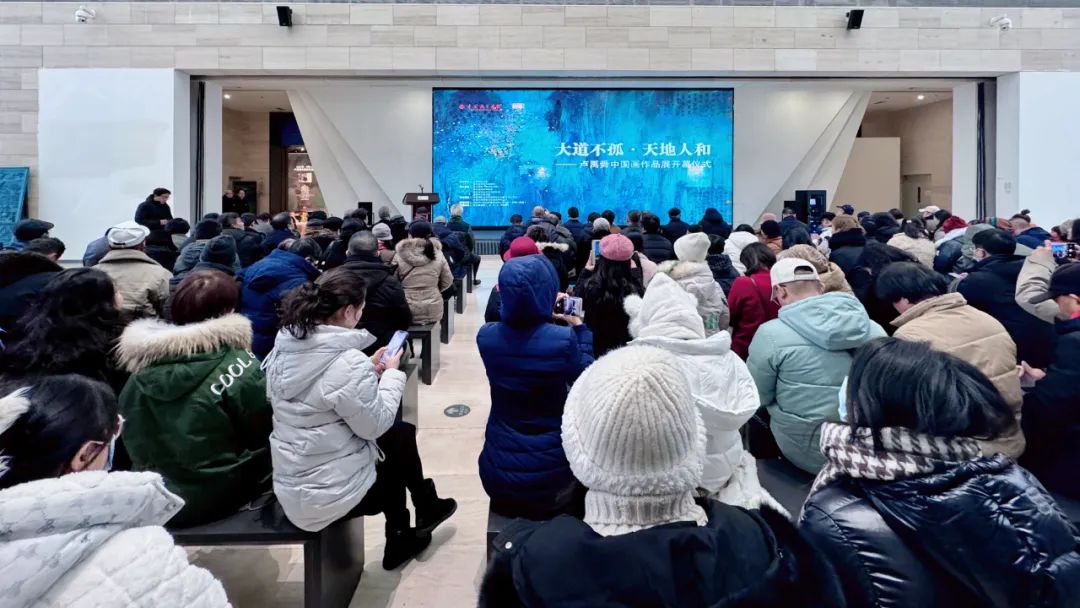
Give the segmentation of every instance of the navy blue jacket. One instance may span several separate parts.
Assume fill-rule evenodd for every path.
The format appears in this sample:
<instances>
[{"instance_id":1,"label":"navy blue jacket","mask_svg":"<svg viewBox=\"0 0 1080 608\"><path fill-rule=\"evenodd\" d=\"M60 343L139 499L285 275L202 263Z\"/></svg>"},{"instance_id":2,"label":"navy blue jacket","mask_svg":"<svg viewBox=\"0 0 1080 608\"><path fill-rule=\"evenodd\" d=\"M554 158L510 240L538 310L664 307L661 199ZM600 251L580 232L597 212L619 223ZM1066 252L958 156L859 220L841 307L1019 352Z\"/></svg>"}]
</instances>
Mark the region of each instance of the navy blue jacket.
<instances>
[{"instance_id":1,"label":"navy blue jacket","mask_svg":"<svg viewBox=\"0 0 1080 608\"><path fill-rule=\"evenodd\" d=\"M499 255L501 256L505 254L509 249L513 240L526 235L526 227L523 225L510 225L500 238L499 249Z\"/></svg>"},{"instance_id":2,"label":"navy blue jacket","mask_svg":"<svg viewBox=\"0 0 1080 608\"><path fill-rule=\"evenodd\" d=\"M1015 236L1017 243L1027 246L1033 249L1040 247L1048 240L1051 240L1051 235L1045 230L1039 227L1032 227Z\"/></svg>"},{"instance_id":3,"label":"navy blue jacket","mask_svg":"<svg viewBox=\"0 0 1080 608\"><path fill-rule=\"evenodd\" d=\"M586 224L577 219L569 219L562 224L572 233L575 242L581 241L587 231L588 227Z\"/></svg>"},{"instance_id":4,"label":"navy blue jacket","mask_svg":"<svg viewBox=\"0 0 1080 608\"><path fill-rule=\"evenodd\" d=\"M264 254L269 255L269 253L273 251L283 242L289 239L294 239L298 237L289 229L282 229L280 230L274 230L265 236L262 246Z\"/></svg>"},{"instance_id":5,"label":"navy blue jacket","mask_svg":"<svg viewBox=\"0 0 1080 608\"><path fill-rule=\"evenodd\" d=\"M572 328L552 324L552 312L559 285L555 269L544 256L534 255L509 260L502 268L498 282L502 302L499 322L485 324L479 331L477 341L490 384L492 406L486 427L484 447L479 458L480 477L487 494L496 502L526 505L539 511L556 506L556 498L575 483L561 443L561 418L569 387L593 360L591 332L583 325Z\"/></svg>"},{"instance_id":6,"label":"navy blue jacket","mask_svg":"<svg viewBox=\"0 0 1080 608\"><path fill-rule=\"evenodd\" d=\"M707 234L714 234L727 239L732 231L732 226L725 220L720 212L712 207L706 210L700 223L703 232Z\"/></svg>"},{"instance_id":7,"label":"navy blue jacket","mask_svg":"<svg viewBox=\"0 0 1080 608\"><path fill-rule=\"evenodd\" d=\"M241 275L241 294L242 302L241 313L251 321L254 333L252 351L261 361L272 350L279 325L277 307L285 292L317 277L319 271L299 255L281 250L274 250L266 257L244 270Z\"/></svg>"}]
</instances>

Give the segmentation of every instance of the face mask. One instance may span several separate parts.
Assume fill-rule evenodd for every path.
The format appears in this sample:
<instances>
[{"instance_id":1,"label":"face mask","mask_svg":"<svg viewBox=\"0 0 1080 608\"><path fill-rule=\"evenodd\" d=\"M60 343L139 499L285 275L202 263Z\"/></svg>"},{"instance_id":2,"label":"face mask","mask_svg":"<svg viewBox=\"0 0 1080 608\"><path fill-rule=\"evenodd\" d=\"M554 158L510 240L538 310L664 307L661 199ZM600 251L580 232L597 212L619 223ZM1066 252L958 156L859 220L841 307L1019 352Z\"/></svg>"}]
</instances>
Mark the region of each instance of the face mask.
<instances>
[{"instance_id":1,"label":"face mask","mask_svg":"<svg viewBox=\"0 0 1080 608\"><path fill-rule=\"evenodd\" d=\"M111 471L113 468L114 457L116 441L116 436L110 441L105 469L107 471Z\"/></svg>"},{"instance_id":2,"label":"face mask","mask_svg":"<svg viewBox=\"0 0 1080 608\"><path fill-rule=\"evenodd\" d=\"M839 417L842 422L848 422L848 416L846 398L847 386L848 380L846 376L839 389L838 398L839 404L838 411Z\"/></svg>"}]
</instances>

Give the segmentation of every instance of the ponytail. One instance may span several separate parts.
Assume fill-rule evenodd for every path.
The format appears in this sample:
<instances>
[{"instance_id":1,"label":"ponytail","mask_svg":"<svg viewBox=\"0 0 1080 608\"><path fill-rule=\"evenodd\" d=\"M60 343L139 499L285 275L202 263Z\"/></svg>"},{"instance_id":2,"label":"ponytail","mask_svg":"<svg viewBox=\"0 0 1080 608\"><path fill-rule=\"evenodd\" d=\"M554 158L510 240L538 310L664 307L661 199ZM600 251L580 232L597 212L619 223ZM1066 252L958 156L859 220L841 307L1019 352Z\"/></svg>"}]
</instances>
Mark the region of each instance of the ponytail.
<instances>
[{"instance_id":1,"label":"ponytail","mask_svg":"<svg viewBox=\"0 0 1080 608\"><path fill-rule=\"evenodd\" d=\"M364 278L355 271L344 267L338 267L326 272L314 281L306 283L285 293L279 308L281 327L298 339L304 339L319 325L324 324L339 310L349 305L362 306L365 301L366 292Z\"/></svg>"},{"instance_id":2,"label":"ponytail","mask_svg":"<svg viewBox=\"0 0 1080 608\"><path fill-rule=\"evenodd\" d=\"M434 242L429 237L428 239L424 239L425 243L423 252L426 257L430 260L434 261L436 259Z\"/></svg>"}]
</instances>

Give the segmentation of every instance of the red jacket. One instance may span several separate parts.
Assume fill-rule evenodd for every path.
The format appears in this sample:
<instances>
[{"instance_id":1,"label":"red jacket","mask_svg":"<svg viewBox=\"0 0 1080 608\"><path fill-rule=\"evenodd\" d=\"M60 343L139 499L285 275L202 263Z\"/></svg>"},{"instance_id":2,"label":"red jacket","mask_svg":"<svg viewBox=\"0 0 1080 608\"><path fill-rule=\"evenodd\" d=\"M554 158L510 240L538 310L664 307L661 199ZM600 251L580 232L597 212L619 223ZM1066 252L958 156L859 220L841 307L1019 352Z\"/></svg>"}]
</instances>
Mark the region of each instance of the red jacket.
<instances>
[{"instance_id":1,"label":"red jacket","mask_svg":"<svg viewBox=\"0 0 1080 608\"><path fill-rule=\"evenodd\" d=\"M731 320L732 350L745 360L748 356L749 346L759 326L768 321L778 317L779 308L771 299L771 284L769 271L766 269L749 276L743 276L736 278L732 285L728 298Z\"/></svg>"}]
</instances>

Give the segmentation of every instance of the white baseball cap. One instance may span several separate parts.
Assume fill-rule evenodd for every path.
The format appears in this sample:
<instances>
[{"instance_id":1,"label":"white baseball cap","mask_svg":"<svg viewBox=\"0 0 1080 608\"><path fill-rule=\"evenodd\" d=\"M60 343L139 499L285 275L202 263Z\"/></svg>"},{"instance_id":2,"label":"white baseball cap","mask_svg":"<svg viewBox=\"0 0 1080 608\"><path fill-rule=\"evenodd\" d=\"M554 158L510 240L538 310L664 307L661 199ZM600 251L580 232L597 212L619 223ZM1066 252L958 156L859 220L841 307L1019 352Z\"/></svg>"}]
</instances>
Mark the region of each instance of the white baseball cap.
<instances>
[{"instance_id":1,"label":"white baseball cap","mask_svg":"<svg viewBox=\"0 0 1080 608\"><path fill-rule=\"evenodd\" d=\"M145 241L150 232L148 228L133 221L127 221L110 228L107 235L107 239L110 246L114 248L129 248L136 247Z\"/></svg>"},{"instance_id":2,"label":"white baseball cap","mask_svg":"<svg viewBox=\"0 0 1080 608\"><path fill-rule=\"evenodd\" d=\"M918 212L922 215L927 215L936 213L941 210L939 206L931 205L924 208L919 209Z\"/></svg>"},{"instance_id":3,"label":"white baseball cap","mask_svg":"<svg viewBox=\"0 0 1080 608\"><path fill-rule=\"evenodd\" d=\"M770 271L770 279L773 286L799 281L820 281L819 274L810 262L799 258L784 258L776 262L772 267Z\"/></svg>"}]
</instances>

